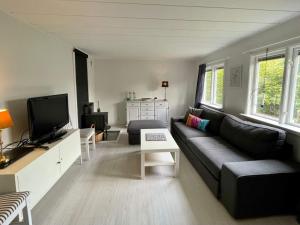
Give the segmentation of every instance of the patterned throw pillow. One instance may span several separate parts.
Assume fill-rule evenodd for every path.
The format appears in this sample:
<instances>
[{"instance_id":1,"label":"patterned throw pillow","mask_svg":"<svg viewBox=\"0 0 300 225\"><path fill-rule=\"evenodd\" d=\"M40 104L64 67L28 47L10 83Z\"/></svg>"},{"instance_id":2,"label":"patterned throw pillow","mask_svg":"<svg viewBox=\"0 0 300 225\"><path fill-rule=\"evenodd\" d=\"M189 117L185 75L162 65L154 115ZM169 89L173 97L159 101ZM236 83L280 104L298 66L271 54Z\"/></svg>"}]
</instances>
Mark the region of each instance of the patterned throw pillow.
<instances>
[{"instance_id":1,"label":"patterned throw pillow","mask_svg":"<svg viewBox=\"0 0 300 225\"><path fill-rule=\"evenodd\" d=\"M189 114L186 122L186 125L193 128L197 128L199 123L200 123L200 120L202 120L198 117L191 114Z\"/></svg>"},{"instance_id":2,"label":"patterned throw pillow","mask_svg":"<svg viewBox=\"0 0 300 225\"><path fill-rule=\"evenodd\" d=\"M206 132L206 128L209 122L209 120L202 119L198 117L191 114L189 114L186 122L186 125L190 127L198 129L202 131Z\"/></svg>"},{"instance_id":3,"label":"patterned throw pillow","mask_svg":"<svg viewBox=\"0 0 300 225\"><path fill-rule=\"evenodd\" d=\"M201 113L202 113L203 109L193 108L194 107L189 107L190 108L187 110L184 118L184 122L188 122L187 121L189 114L191 114L195 116L200 117Z\"/></svg>"},{"instance_id":4,"label":"patterned throw pillow","mask_svg":"<svg viewBox=\"0 0 300 225\"><path fill-rule=\"evenodd\" d=\"M205 132L207 131L206 128L209 123L209 120L203 119L202 118L199 124L198 123L197 129L198 129Z\"/></svg>"}]
</instances>

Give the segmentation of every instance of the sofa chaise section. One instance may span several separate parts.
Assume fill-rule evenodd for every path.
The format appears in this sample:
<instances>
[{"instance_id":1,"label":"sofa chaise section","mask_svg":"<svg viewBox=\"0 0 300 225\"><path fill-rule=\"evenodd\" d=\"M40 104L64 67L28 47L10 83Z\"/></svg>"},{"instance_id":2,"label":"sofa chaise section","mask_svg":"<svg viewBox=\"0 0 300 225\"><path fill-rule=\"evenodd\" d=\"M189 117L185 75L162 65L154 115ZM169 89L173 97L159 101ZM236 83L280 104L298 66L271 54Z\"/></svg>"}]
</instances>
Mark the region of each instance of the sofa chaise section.
<instances>
[{"instance_id":1,"label":"sofa chaise section","mask_svg":"<svg viewBox=\"0 0 300 225\"><path fill-rule=\"evenodd\" d=\"M223 166L221 176L221 200L225 207L232 216L236 218L242 218L258 216L266 216L280 214L290 214L295 213L296 207L299 201L300 179L300 169L298 164L290 162L275 160L256 160L254 161L225 163Z\"/></svg>"}]
</instances>

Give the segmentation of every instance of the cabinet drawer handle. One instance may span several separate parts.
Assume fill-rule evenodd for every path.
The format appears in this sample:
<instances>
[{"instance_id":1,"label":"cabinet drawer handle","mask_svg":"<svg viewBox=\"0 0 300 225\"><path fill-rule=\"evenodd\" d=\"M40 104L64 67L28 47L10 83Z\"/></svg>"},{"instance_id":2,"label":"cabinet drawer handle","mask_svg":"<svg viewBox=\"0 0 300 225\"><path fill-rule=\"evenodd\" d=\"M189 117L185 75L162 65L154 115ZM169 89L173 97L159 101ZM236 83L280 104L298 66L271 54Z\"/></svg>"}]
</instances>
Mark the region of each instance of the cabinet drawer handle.
<instances>
[{"instance_id":1,"label":"cabinet drawer handle","mask_svg":"<svg viewBox=\"0 0 300 225\"><path fill-rule=\"evenodd\" d=\"M57 164L61 164L60 160L59 162L58 160Z\"/></svg>"}]
</instances>

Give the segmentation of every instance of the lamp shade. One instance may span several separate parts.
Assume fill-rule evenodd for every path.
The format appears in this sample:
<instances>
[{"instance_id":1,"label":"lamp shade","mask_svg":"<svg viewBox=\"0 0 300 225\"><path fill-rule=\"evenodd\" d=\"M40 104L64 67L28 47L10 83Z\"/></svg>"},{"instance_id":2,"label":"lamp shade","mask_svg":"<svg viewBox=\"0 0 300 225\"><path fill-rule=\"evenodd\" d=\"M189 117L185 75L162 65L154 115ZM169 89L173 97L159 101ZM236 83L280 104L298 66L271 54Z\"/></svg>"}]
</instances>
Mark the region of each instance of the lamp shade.
<instances>
[{"instance_id":1,"label":"lamp shade","mask_svg":"<svg viewBox=\"0 0 300 225\"><path fill-rule=\"evenodd\" d=\"M161 87L169 87L169 85L168 81L162 81L162 83Z\"/></svg>"},{"instance_id":2,"label":"lamp shade","mask_svg":"<svg viewBox=\"0 0 300 225\"><path fill-rule=\"evenodd\" d=\"M13 122L9 112L7 109L1 109L0 112L0 129L3 129L8 128L13 126Z\"/></svg>"}]
</instances>

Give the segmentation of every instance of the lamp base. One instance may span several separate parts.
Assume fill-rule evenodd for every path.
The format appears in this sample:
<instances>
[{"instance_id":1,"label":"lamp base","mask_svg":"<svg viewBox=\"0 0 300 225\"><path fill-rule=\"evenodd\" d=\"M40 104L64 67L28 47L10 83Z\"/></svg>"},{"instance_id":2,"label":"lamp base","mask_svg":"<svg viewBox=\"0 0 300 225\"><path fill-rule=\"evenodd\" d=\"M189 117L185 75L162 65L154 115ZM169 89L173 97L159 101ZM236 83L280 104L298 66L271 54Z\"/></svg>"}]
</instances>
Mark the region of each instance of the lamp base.
<instances>
[{"instance_id":1,"label":"lamp base","mask_svg":"<svg viewBox=\"0 0 300 225\"><path fill-rule=\"evenodd\" d=\"M1 164L9 162L9 158L2 154L1 156L0 154L0 162Z\"/></svg>"},{"instance_id":2,"label":"lamp base","mask_svg":"<svg viewBox=\"0 0 300 225\"><path fill-rule=\"evenodd\" d=\"M3 153L3 148L2 144L3 146L2 137L2 131L0 128L0 162L1 164L6 163L9 161L9 157L8 159Z\"/></svg>"}]
</instances>

